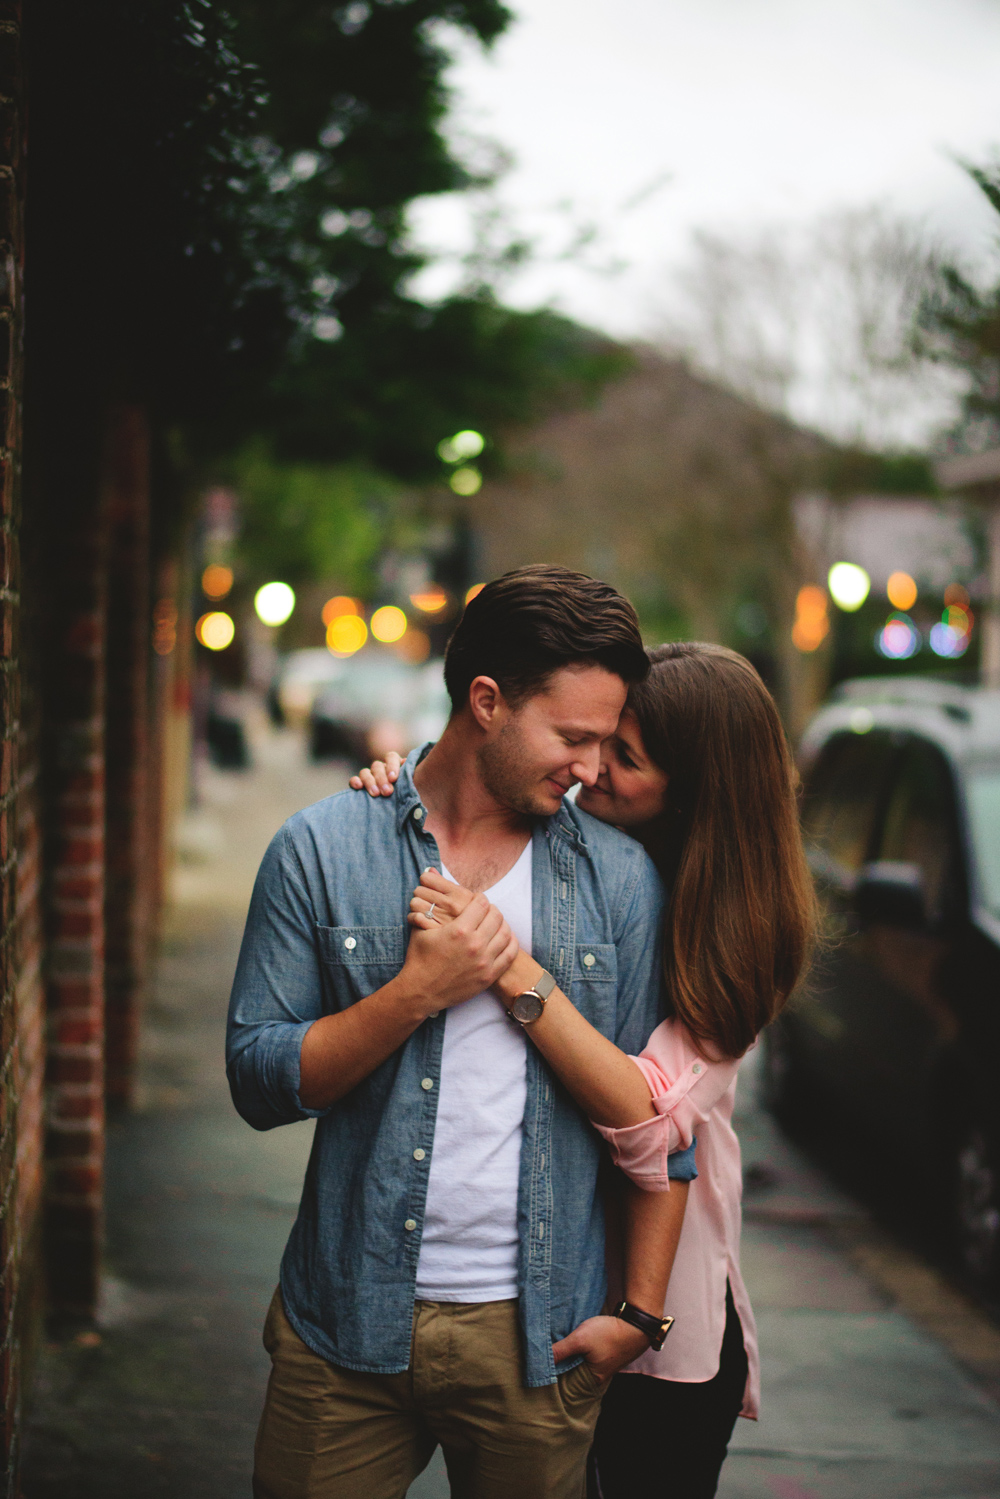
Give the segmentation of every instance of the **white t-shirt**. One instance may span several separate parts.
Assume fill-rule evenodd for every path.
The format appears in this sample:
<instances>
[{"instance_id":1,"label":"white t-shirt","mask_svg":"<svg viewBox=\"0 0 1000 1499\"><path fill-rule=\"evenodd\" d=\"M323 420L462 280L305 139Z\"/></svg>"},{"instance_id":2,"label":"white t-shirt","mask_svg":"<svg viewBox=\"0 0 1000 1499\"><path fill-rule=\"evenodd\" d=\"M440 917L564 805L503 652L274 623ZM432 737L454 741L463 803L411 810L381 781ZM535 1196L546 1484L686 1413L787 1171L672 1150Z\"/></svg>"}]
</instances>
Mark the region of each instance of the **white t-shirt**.
<instances>
[{"instance_id":1,"label":"white t-shirt","mask_svg":"<svg viewBox=\"0 0 1000 1499\"><path fill-rule=\"evenodd\" d=\"M421 1300L474 1303L517 1298L517 1212L521 1148L526 1092L526 1037L493 994L484 992L446 1012L440 1087L415 1295ZM532 850L530 841L514 866L486 895L505 917L522 947L530 953L532 938Z\"/></svg>"}]
</instances>

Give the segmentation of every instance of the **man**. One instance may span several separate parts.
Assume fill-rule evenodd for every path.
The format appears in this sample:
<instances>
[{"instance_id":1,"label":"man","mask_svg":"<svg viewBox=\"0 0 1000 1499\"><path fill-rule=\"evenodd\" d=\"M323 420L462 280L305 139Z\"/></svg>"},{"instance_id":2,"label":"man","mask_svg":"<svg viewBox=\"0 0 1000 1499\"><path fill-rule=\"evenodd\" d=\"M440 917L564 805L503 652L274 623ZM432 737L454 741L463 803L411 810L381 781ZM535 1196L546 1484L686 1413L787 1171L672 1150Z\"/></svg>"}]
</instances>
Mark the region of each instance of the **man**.
<instances>
[{"instance_id":1,"label":"man","mask_svg":"<svg viewBox=\"0 0 1000 1499\"><path fill-rule=\"evenodd\" d=\"M630 684L648 670L633 609L609 586L561 569L535 566L490 583L468 607L449 646L444 669L454 711L439 743L408 759L390 802L343 793L294 816L274 839L258 876L231 1000L227 1066L236 1107L258 1129L315 1116L319 1120L300 1208L264 1333L273 1367L256 1447L256 1499L400 1499L440 1442L455 1495L467 1499L577 1499L604 1378L648 1347L642 1331L614 1322L614 1351L579 1362L589 1345L582 1328L560 1372L552 1346L600 1312L606 1291L599 1139L489 991L523 943L594 1024L626 1050L638 1051L662 1016L659 943L663 897L652 865L639 845L563 802L572 784L596 780L600 742L614 730ZM408 898L426 867L436 867L479 895L456 921L408 936ZM625 1298L653 1311L656 1220L670 1200L635 1216L638 1238L626 1260ZM540 987L522 1006L525 1025L545 1000Z\"/></svg>"}]
</instances>

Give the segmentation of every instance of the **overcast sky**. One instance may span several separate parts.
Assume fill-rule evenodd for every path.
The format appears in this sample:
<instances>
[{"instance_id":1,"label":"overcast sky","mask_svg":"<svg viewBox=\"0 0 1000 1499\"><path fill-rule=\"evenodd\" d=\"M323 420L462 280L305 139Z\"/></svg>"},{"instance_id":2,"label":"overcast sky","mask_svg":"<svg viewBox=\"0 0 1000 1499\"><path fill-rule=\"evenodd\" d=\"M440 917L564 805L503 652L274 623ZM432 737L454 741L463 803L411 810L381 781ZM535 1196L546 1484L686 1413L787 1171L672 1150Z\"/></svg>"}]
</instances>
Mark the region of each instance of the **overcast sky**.
<instances>
[{"instance_id":1,"label":"overcast sky","mask_svg":"<svg viewBox=\"0 0 1000 1499\"><path fill-rule=\"evenodd\" d=\"M997 222L952 159L957 155L982 162L1000 150L1000 0L512 0L517 19L490 54L463 42L449 78L456 95L455 129L491 136L513 152L515 164L500 193L521 226L557 250L570 234L558 203L571 202L573 218L598 224L602 242L589 253L590 268L548 261L521 275L505 292L518 306L547 302L618 335L642 334L656 323L669 273L696 226L726 230L813 217L827 209L880 201L917 216L970 254L985 257ZM413 222L421 243L444 248L461 246L467 237L468 206L447 200L419 204ZM430 296L445 291L454 273L443 267L427 274L421 288ZM611 261L625 262L615 275L600 272Z\"/></svg>"}]
</instances>

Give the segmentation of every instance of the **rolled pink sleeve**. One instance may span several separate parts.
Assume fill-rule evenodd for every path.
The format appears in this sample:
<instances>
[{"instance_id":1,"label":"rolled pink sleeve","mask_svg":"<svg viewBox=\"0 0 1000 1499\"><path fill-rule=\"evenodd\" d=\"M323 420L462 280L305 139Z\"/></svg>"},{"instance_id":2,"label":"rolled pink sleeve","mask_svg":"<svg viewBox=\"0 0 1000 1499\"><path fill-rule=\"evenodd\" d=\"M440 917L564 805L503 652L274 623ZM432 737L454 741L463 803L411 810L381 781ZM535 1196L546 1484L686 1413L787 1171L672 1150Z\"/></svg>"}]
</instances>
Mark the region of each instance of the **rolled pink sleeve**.
<instances>
[{"instance_id":1,"label":"rolled pink sleeve","mask_svg":"<svg viewBox=\"0 0 1000 1499\"><path fill-rule=\"evenodd\" d=\"M713 1062L700 1054L684 1027L674 1020L666 1020L656 1029L640 1056L631 1058L642 1072L649 1088L657 1117L620 1129L595 1126L607 1141L615 1164L637 1185L647 1191L669 1191L668 1154L689 1147L700 1126L729 1089L739 1067L739 1058Z\"/></svg>"}]
</instances>

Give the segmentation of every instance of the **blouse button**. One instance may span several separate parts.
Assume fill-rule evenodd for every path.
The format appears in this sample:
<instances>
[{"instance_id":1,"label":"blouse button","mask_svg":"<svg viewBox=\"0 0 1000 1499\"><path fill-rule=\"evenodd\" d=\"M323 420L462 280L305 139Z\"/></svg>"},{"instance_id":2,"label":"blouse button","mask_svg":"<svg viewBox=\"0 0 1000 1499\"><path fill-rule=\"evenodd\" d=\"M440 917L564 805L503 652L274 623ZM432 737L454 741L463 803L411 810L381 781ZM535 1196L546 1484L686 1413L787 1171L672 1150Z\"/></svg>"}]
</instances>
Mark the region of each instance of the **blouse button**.
<instances>
[{"instance_id":1,"label":"blouse button","mask_svg":"<svg viewBox=\"0 0 1000 1499\"><path fill-rule=\"evenodd\" d=\"M416 1221L411 1218L404 1221L404 1228L407 1232L411 1232L416 1229L417 1226Z\"/></svg>"},{"instance_id":2,"label":"blouse button","mask_svg":"<svg viewBox=\"0 0 1000 1499\"><path fill-rule=\"evenodd\" d=\"M424 816L424 810L418 806L415 810L413 816L416 821L422 821Z\"/></svg>"},{"instance_id":3,"label":"blouse button","mask_svg":"<svg viewBox=\"0 0 1000 1499\"><path fill-rule=\"evenodd\" d=\"M434 1087L433 1079L426 1077L421 1081L421 1088L426 1091L430 1090Z\"/></svg>"},{"instance_id":4,"label":"blouse button","mask_svg":"<svg viewBox=\"0 0 1000 1499\"><path fill-rule=\"evenodd\" d=\"M344 946L347 950L352 951L356 948L357 944L356 939L352 936L345 939Z\"/></svg>"},{"instance_id":5,"label":"blouse button","mask_svg":"<svg viewBox=\"0 0 1000 1499\"><path fill-rule=\"evenodd\" d=\"M585 966L589 969L595 965L596 961L594 954L589 952L584 955L582 960Z\"/></svg>"},{"instance_id":6,"label":"blouse button","mask_svg":"<svg viewBox=\"0 0 1000 1499\"><path fill-rule=\"evenodd\" d=\"M696 1062L692 1067L692 1073L696 1075L700 1074L702 1070L702 1065Z\"/></svg>"},{"instance_id":7,"label":"blouse button","mask_svg":"<svg viewBox=\"0 0 1000 1499\"><path fill-rule=\"evenodd\" d=\"M417 1161L424 1161L426 1153L422 1148L418 1148L413 1151L413 1158Z\"/></svg>"}]
</instances>

